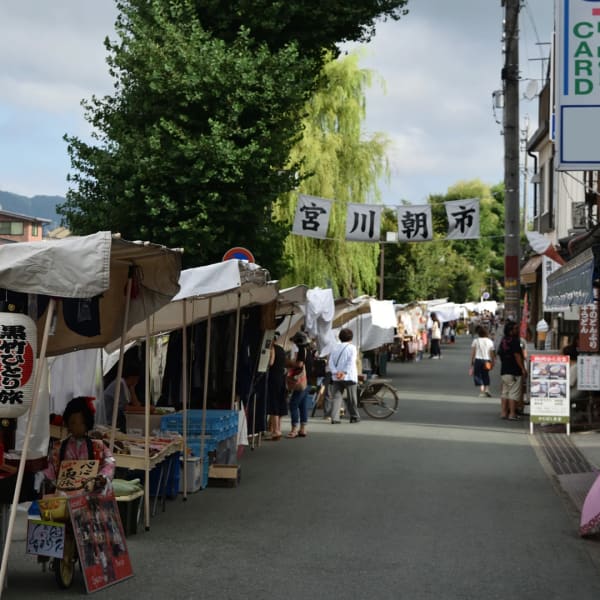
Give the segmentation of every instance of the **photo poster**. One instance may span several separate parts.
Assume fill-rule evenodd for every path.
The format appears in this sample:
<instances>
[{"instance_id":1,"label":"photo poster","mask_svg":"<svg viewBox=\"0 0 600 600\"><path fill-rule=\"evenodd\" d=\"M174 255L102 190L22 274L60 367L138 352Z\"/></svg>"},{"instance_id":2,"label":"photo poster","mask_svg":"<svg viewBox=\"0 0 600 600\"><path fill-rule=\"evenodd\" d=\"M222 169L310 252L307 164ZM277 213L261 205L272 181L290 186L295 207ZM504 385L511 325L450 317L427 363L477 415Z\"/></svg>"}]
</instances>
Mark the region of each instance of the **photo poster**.
<instances>
[{"instance_id":1,"label":"photo poster","mask_svg":"<svg viewBox=\"0 0 600 600\"><path fill-rule=\"evenodd\" d=\"M45 521L34 519L29 519L27 527L26 553L54 558L63 558L65 536L65 523Z\"/></svg>"},{"instance_id":2,"label":"photo poster","mask_svg":"<svg viewBox=\"0 0 600 600\"><path fill-rule=\"evenodd\" d=\"M530 359L530 423L570 423L570 392L569 357L561 355L532 355Z\"/></svg>"},{"instance_id":3,"label":"photo poster","mask_svg":"<svg viewBox=\"0 0 600 600\"><path fill-rule=\"evenodd\" d=\"M133 572L126 544L125 537L116 500L113 495L86 494L69 498L69 509L74 535L76 541L87 592L94 592L133 576Z\"/></svg>"}]
</instances>

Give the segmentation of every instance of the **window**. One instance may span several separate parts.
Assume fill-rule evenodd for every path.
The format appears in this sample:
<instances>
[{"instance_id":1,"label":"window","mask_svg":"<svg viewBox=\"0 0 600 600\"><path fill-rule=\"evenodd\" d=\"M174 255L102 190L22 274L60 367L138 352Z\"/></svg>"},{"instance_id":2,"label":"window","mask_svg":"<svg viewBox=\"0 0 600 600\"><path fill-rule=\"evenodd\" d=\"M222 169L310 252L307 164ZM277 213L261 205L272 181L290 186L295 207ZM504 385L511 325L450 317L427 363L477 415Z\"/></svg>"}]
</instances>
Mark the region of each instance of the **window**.
<instances>
[{"instance_id":1,"label":"window","mask_svg":"<svg viewBox=\"0 0 600 600\"><path fill-rule=\"evenodd\" d=\"M39 225L36 223L32 223L31 228L31 235L34 236L38 236L39 232Z\"/></svg>"},{"instance_id":2,"label":"window","mask_svg":"<svg viewBox=\"0 0 600 600\"><path fill-rule=\"evenodd\" d=\"M24 229L23 222L12 221L4 221L0 223L0 234L11 235L23 235Z\"/></svg>"}]
</instances>

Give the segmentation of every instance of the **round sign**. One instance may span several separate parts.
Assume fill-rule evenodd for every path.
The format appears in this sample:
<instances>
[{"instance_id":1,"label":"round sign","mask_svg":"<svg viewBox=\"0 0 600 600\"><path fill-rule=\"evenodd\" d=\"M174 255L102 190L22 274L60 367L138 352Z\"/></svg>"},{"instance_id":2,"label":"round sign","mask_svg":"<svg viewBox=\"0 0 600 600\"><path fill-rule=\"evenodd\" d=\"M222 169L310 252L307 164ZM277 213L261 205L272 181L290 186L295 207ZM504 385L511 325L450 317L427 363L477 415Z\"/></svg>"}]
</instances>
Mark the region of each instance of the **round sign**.
<instances>
[{"instance_id":1,"label":"round sign","mask_svg":"<svg viewBox=\"0 0 600 600\"><path fill-rule=\"evenodd\" d=\"M37 330L34 321L25 315L17 313L0 313L0 418L16 418L25 413L30 407L33 396L34 374L37 339Z\"/></svg>"},{"instance_id":2,"label":"round sign","mask_svg":"<svg viewBox=\"0 0 600 600\"><path fill-rule=\"evenodd\" d=\"M241 247L233 247L225 253L222 260L224 261L228 260L233 259L245 260L254 264L255 260L253 255L248 249Z\"/></svg>"},{"instance_id":3,"label":"round sign","mask_svg":"<svg viewBox=\"0 0 600 600\"><path fill-rule=\"evenodd\" d=\"M482 294L482 298L485 300L488 300L490 297L489 291L488 293L487 291Z\"/></svg>"}]
</instances>

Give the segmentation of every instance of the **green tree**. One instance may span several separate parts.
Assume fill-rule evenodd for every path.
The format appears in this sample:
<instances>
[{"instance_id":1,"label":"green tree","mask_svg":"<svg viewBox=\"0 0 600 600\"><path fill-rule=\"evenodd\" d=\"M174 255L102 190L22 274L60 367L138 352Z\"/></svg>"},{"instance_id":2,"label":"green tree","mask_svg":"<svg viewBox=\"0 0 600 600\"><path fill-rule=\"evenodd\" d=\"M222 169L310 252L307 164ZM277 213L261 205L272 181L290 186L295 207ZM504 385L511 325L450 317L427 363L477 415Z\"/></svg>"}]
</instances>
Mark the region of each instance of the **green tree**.
<instances>
[{"instance_id":1,"label":"green tree","mask_svg":"<svg viewBox=\"0 0 600 600\"><path fill-rule=\"evenodd\" d=\"M146 239L185 249L185 260L188 265L217 261L230 246L242 244L251 248L261 263L276 271L284 268L281 259L286 230L271 221L272 201L294 184L287 166L290 151L299 134L298 117L308 95L306 81L314 69L313 61L301 57L293 44L271 53L265 45L257 46L244 30L229 44L214 38L202 28L188 0L177 1L119 2L121 14L117 22L118 43L108 42L110 72L116 80L116 95L87 102L87 118L97 129L98 146L89 145L74 137L67 137L74 173L66 202L59 210L76 233L85 233L103 228L119 231L129 239Z\"/></svg>"},{"instance_id":2,"label":"green tree","mask_svg":"<svg viewBox=\"0 0 600 600\"><path fill-rule=\"evenodd\" d=\"M301 132L303 110L317 80L327 50L343 39L369 38L377 16L399 19L407 0L370 0L357 9L341 1L321 3L248 2L201 2L194 0L118 0L117 41L106 40L110 73L116 81L114 95L83 102L87 118L96 131L92 145L72 136L65 136L73 170L66 202L58 209L67 224L75 233L86 233L103 228L121 232L126 238L144 239L185 248L184 260L187 266L219 260L226 248L241 244L252 249L259 262L276 274L285 273L284 245L288 224L271 220L274 200L296 186L295 176L304 157L296 155L297 164L288 157Z\"/></svg>"},{"instance_id":3,"label":"green tree","mask_svg":"<svg viewBox=\"0 0 600 600\"><path fill-rule=\"evenodd\" d=\"M296 192L283 197L275 210L275 218L292 225L299 193L334 199L329 228L329 239L321 240L290 234L286 241L286 250L291 259L291 270L283 285L301 282L310 286L332 287L335 293L345 296L376 292L379 244L344 241L347 203L375 202L379 199L378 180L388 172L385 153L388 141L380 133L367 138L362 135L361 126L365 116L365 88L371 84L372 73L358 67L358 54L352 54L330 62L324 68L319 87L308 103L303 124L303 136L291 153L291 164L302 162L300 173L301 182Z\"/></svg>"}]
</instances>

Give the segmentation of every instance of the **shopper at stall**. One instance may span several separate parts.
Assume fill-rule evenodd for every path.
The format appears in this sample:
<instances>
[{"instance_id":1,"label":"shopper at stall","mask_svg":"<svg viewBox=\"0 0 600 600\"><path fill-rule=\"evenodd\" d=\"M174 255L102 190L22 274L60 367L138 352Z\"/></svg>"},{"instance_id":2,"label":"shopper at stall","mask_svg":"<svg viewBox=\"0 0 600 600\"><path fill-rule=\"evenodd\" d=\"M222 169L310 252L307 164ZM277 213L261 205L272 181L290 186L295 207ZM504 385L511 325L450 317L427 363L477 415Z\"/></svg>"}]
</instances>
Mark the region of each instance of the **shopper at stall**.
<instances>
[{"instance_id":1,"label":"shopper at stall","mask_svg":"<svg viewBox=\"0 0 600 600\"><path fill-rule=\"evenodd\" d=\"M141 374L141 365L137 362L132 360L124 362L122 375L120 382L121 388L120 392L117 419L117 429L125 433L126 431L126 421L125 412L130 409L139 409L143 406L137 396L136 387L139 382ZM107 424L111 425L112 423L114 400L116 394L117 384L116 378L104 389L104 399Z\"/></svg>"},{"instance_id":2,"label":"shopper at stall","mask_svg":"<svg viewBox=\"0 0 600 600\"><path fill-rule=\"evenodd\" d=\"M102 489L113 479L115 467L115 461L110 451L101 439L90 439L89 432L94 428L94 413L92 407L92 400L85 397L76 397L69 402L63 414L63 423L67 428L69 435L65 440L55 442L49 456L48 466L43 472L45 479L55 484L60 470L60 466L63 460L95 460L99 462L98 473L95 479L95 489Z\"/></svg>"},{"instance_id":3,"label":"shopper at stall","mask_svg":"<svg viewBox=\"0 0 600 600\"><path fill-rule=\"evenodd\" d=\"M358 379L357 366L357 348L351 342L353 338L353 331L344 327L339 333L339 340L329 357L329 369L332 375L331 386L332 407L331 411L332 423L336 424L340 423L340 412L344 391L346 391L346 402L351 423L358 423L360 419L357 406L357 383Z\"/></svg>"},{"instance_id":4,"label":"shopper at stall","mask_svg":"<svg viewBox=\"0 0 600 600\"><path fill-rule=\"evenodd\" d=\"M490 381L490 372L495 364L495 353L493 341L488 337L488 330L483 326L477 326L477 336L473 341L471 347L470 373L473 377L475 386L479 386L480 392L480 397L492 397L489 391Z\"/></svg>"},{"instance_id":5,"label":"shopper at stall","mask_svg":"<svg viewBox=\"0 0 600 600\"><path fill-rule=\"evenodd\" d=\"M310 339L306 333L299 331L291 338L297 349L286 362L288 373L286 377L286 384L291 392L289 404L291 419L291 431L287 434L287 438L306 437L307 433L306 429L308 420L308 396L309 390L308 381L311 377L312 357L310 347Z\"/></svg>"},{"instance_id":6,"label":"shopper at stall","mask_svg":"<svg viewBox=\"0 0 600 600\"><path fill-rule=\"evenodd\" d=\"M501 395L501 419L518 420L517 409L517 404L521 398L522 386L522 378L526 376L527 372L519 337L519 324L514 322L506 322L504 329L504 335L498 347L498 355L501 361L501 378L502 382Z\"/></svg>"},{"instance_id":7,"label":"shopper at stall","mask_svg":"<svg viewBox=\"0 0 600 600\"><path fill-rule=\"evenodd\" d=\"M270 359L268 373L268 383L267 412L270 417L270 423L271 441L276 441L280 440L282 436L281 427L281 417L287 415L287 394L285 384L285 378L286 358L284 348L278 343L280 334L276 331L275 336L270 348Z\"/></svg>"}]
</instances>

